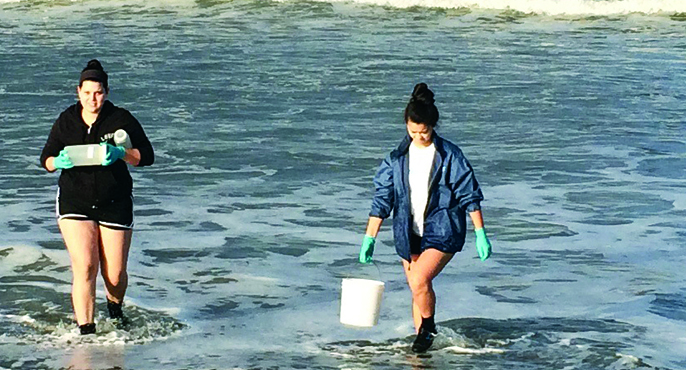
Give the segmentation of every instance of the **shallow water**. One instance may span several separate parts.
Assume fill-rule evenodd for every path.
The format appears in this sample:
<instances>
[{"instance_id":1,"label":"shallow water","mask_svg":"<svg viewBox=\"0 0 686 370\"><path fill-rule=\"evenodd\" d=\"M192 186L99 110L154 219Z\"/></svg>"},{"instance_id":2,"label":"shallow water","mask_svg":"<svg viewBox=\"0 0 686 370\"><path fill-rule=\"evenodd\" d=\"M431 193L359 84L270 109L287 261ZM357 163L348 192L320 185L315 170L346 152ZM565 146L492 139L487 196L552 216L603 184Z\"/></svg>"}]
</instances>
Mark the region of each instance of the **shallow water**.
<instances>
[{"instance_id":1,"label":"shallow water","mask_svg":"<svg viewBox=\"0 0 686 370\"><path fill-rule=\"evenodd\" d=\"M686 368L686 287L683 273L686 202L686 146L683 102L686 95L686 6L672 1L579 1L562 4L545 0L514 2L504 11L497 1L481 1L475 6L457 1L336 2L178 1L169 2L41 1L0 1L0 206L0 369L230 369L234 368L441 369L675 369ZM99 334L93 338L79 338L71 322L69 261L53 217L57 175L45 173L38 165L39 152L58 113L75 100L74 88L81 67L92 57L100 58L111 77L111 101L135 113L157 150L155 166L134 170L136 221L126 307L135 325L118 331L104 317L104 295L99 287ZM474 167L487 200L482 204L495 255L484 264L477 259L472 238L436 281L440 333L434 350L419 357L408 352L412 331L408 292L387 224L374 257L380 270L355 262L371 199L373 171L403 136L402 111L414 84L422 80L434 89L441 114L439 133L461 147ZM337 323L341 277L380 277L387 283L379 325L366 331L347 328Z\"/></svg>"}]
</instances>

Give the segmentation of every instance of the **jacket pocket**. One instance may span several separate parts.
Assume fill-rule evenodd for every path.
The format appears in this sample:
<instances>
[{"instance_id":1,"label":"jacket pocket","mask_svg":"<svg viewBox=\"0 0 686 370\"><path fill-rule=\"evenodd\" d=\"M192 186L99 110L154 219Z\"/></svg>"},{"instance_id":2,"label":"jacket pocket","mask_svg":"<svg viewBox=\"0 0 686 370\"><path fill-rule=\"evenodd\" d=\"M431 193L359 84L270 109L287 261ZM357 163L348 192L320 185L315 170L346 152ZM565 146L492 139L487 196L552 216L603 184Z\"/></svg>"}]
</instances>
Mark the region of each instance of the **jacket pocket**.
<instances>
[{"instance_id":1,"label":"jacket pocket","mask_svg":"<svg viewBox=\"0 0 686 370\"><path fill-rule=\"evenodd\" d=\"M424 225L424 233L423 237L431 244L449 244L454 235L454 224L452 221L448 210L444 208L439 208L430 213L425 220Z\"/></svg>"}]
</instances>

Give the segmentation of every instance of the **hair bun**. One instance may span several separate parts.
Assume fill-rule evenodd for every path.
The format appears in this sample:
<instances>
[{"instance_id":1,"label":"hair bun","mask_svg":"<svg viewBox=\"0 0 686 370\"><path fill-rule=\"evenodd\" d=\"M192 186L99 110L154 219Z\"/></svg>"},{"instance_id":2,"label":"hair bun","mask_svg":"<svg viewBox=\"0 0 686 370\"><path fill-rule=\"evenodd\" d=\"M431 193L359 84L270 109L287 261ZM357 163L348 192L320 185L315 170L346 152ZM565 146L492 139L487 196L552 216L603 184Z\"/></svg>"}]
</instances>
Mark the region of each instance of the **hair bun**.
<instances>
[{"instance_id":1,"label":"hair bun","mask_svg":"<svg viewBox=\"0 0 686 370\"><path fill-rule=\"evenodd\" d=\"M435 101L434 98L434 94L428 87L426 83L420 83L415 86L413 91L411 100L429 105L433 105Z\"/></svg>"},{"instance_id":2,"label":"hair bun","mask_svg":"<svg viewBox=\"0 0 686 370\"><path fill-rule=\"evenodd\" d=\"M404 117L406 123L411 120L412 122L420 124L426 124L432 127L435 127L439 119L439 113L437 108L434 104L434 94L428 87L426 83L420 83L415 86L411 98L406 108Z\"/></svg>"},{"instance_id":3,"label":"hair bun","mask_svg":"<svg viewBox=\"0 0 686 370\"><path fill-rule=\"evenodd\" d=\"M104 71L103 67L99 61L100 60L94 59L93 59L88 62L86 68L85 66L84 70L95 70Z\"/></svg>"}]
</instances>

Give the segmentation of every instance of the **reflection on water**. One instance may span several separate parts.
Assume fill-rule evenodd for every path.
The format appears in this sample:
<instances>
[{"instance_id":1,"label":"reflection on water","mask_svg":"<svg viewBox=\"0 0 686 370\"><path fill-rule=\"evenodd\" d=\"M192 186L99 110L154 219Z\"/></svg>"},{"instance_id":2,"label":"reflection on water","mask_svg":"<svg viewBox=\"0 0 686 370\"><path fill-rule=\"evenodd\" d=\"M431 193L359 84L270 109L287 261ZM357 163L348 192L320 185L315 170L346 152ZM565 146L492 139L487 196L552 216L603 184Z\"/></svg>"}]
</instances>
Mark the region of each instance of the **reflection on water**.
<instances>
[{"instance_id":1,"label":"reflection on water","mask_svg":"<svg viewBox=\"0 0 686 370\"><path fill-rule=\"evenodd\" d=\"M64 367L68 370L125 370L125 355L126 347L122 345L104 347L98 346L81 345L74 347L69 351L68 362Z\"/></svg>"},{"instance_id":2,"label":"reflection on water","mask_svg":"<svg viewBox=\"0 0 686 370\"><path fill-rule=\"evenodd\" d=\"M381 342L361 341L336 342L325 345L323 349L341 360L344 366L380 369L393 369L399 362L409 365L414 369L444 369L448 368L481 369L506 364L507 368L518 369L584 368L605 369L619 368L624 369L653 368L642 360L627 354L632 348L625 340L635 340L645 334L646 329L617 321L561 318L542 318L497 320L477 318L464 318L438 323L439 333L432 347L428 352L418 355L412 354L410 348L414 336Z\"/></svg>"}]
</instances>

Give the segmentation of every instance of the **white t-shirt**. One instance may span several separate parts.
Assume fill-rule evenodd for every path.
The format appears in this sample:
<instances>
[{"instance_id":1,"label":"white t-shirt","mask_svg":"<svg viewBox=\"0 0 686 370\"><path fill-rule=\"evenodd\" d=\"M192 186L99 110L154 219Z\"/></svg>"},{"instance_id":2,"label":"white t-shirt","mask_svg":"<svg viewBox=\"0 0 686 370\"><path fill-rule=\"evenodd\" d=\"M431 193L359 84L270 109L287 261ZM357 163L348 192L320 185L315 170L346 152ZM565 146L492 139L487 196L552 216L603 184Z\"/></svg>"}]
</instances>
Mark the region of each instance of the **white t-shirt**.
<instances>
[{"instance_id":1,"label":"white t-shirt","mask_svg":"<svg viewBox=\"0 0 686 370\"><path fill-rule=\"evenodd\" d=\"M413 230L416 235L423 236L424 217L429 197L429 187L430 175L436 152L435 146L433 143L427 147L422 148L411 144L409 148L409 189L411 209L413 217Z\"/></svg>"}]
</instances>

